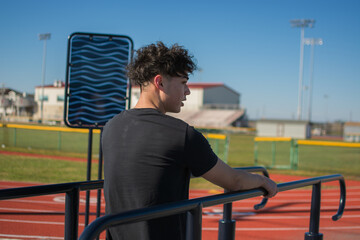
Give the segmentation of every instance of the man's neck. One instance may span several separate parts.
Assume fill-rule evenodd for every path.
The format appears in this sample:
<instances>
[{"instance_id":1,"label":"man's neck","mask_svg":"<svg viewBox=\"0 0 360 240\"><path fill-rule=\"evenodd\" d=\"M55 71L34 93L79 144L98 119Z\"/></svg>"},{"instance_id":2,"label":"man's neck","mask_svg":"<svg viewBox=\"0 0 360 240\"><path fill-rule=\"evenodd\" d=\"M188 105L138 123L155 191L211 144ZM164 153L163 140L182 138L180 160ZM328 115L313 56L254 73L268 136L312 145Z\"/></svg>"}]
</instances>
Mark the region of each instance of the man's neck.
<instances>
[{"instance_id":1,"label":"man's neck","mask_svg":"<svg viewBox=\"0 0 360 240\"><path fill-rule=\"evenodd\" d=\"M138 108L136 109L143 108L152 108L157 110L165 114L165 111L158 96L152 92L143 91L142 93L141 91L140 97L137 103L134 108Z\"/></svg>"}]
</instances>

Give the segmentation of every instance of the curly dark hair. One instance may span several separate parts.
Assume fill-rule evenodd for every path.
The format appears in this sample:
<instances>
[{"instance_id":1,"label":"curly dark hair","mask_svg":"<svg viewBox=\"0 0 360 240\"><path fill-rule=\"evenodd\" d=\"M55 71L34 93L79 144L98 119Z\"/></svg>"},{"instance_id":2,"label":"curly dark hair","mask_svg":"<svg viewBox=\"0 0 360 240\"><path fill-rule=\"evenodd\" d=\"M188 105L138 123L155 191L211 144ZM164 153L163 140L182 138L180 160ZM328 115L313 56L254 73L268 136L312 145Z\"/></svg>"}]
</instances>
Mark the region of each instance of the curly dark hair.
<instances>
[{"instance_id":1,"label":"curly dark hair","mask_svg":"<svg viewBox=\"0 0 360 240\"><path fill-rule=\"evenodd\" d=\"M136 55L134 59L127 67L127 75L134 85L144 86L148 82L154 77L158 74L161 74L173 77L178 76L186 76L194 71L197 67L193 60L193 56L188 53L188 50L177 44L175 44L169 47L165 46L165 44L159 41L155 44L151 44L147 46L141 48L136 51Z\"/></svg>"}]
</instances>

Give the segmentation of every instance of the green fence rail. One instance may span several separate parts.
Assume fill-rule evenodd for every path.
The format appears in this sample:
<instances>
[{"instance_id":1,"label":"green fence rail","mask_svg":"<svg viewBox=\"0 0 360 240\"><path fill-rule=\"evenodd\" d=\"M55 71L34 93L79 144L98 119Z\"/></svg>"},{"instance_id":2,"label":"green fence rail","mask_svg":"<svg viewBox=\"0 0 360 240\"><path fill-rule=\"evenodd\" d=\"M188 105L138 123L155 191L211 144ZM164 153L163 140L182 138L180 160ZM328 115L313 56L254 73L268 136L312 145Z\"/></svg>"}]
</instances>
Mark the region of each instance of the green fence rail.
<instances>
[{"instance_id":1,"label":"green fence rail","mask_svg":"<svg viewBox=\"0 0 360 240\"><path fill-rule=\"evenodd\" d=\"M295 141L291 138L283 138L277 137L271 138L261 137L257 137L253 140L255 141L254 146L254 158L255 164L259 164L259 159L261 159L262 163L266 162L266 168L289 169L297 169L298 161L298 155L296 149L294 147ZM269 156L271 156L271 160L269 162ZM263 151L259 151L260 148Z\"/></svg>"},{"instance_id":2,"label":"green fence rail","mask_svg":"<svg viewBox=\"0 0 360 240\"><path fill-rule=\"evenodd\" d=\"M256 165L263 165L270 169L289 169L296 170L298 169L312 171L335 171L339 172L339 169L343 169L346 173L353 175L360 171L360 143L337 142L309 140L300 140L289 138L256 137L254 140L254 161Z\"/></svg>"}]
</instances>

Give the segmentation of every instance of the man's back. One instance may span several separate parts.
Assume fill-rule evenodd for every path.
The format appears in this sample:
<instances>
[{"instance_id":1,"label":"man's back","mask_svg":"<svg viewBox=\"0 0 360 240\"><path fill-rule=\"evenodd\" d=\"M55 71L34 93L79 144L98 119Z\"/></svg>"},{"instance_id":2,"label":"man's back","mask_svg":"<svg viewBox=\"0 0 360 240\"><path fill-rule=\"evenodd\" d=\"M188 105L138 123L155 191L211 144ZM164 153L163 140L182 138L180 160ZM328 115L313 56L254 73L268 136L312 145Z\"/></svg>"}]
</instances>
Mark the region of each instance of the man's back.
<instances>
[{"instance_id":1,"label":"man's back","mask_svg":"<svg viewBox=\"0 0 360 240\"><path fill-rule=\"evenodd\" d=\"M203 152L209 152L203 159L198 162L192 160L193 146L188 146L189 140L194 133L188 133L193 130L184 122L161 113L154 109L133 109L124 112L113 118L104 128L103 136L104 168L105 178L104 189L107 213L114 213L187 199L190 174L190 170L201 175L216 164L215 154L207 148ZM109 230L114 239L177 239L184 239L185 227L185 214L134 224L126 225ZM122 236L118 238L114 236Z\"/></svg>"}]
</instances>

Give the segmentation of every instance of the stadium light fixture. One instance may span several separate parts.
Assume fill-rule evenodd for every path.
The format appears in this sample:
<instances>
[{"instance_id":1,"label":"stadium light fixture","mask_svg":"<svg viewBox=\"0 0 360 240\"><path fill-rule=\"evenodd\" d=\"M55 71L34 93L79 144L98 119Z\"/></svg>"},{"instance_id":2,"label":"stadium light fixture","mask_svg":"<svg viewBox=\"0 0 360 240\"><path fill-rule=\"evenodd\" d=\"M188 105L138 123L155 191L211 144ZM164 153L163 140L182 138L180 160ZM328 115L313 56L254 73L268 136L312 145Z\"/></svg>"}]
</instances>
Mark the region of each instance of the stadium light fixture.
<instances>
[{"instance_id":1,"label":"stadium light fixture","mask_svg":"<svg viewBox=\"0 0 360 240\"><path fill-rule=\"evenodd\" d=\"M303 65L304 45L304 28L308 27L313 28L315 23L315 20L311 19L297 19L289 21L291 22L292 27L296 27L301 28L300 50L300 54L299 73L299 82L298 101L297 116L298 120L302 120L302 101L303 81Z\"/></svg>"},{"instance_id":2,"label":"stadium light fixture","mask_svg":"<svg viewBox=\"0 0 360 240\"><path fill-rule=\"evenodd\" d=\"M309 92L308 111L308 121L311 121L312 107L312 96L313 82L313 78L314 60L314 46L317 45L323 45L323 40L320 38L305 38L304 40L304 44L307 45L311 45L311 50L310 69L310 75L309 88Z\"/></svg>"},{"instance_id":3,"label":"stadium light fixture","mask_svg":"<svg viewBox=\"0 0 360 240\"><path fill-rule=\"evenodd\" d=\"M41 110L40 108L41 114L41 122L43 122L43 110L44 92L45 75L46 61L46 46L47 40L49 40L51 36L51 34L50 33L46 33L44 34L39 34L38 36L40 41L42 40L44 41L43 54L42 72L42 78L41 101Z\"/></svg>"}]
</instances>

